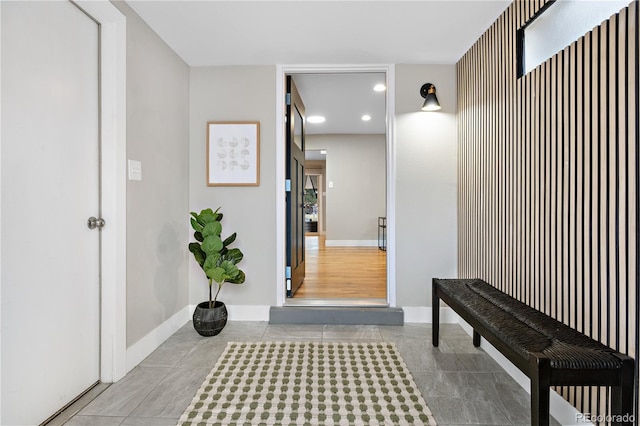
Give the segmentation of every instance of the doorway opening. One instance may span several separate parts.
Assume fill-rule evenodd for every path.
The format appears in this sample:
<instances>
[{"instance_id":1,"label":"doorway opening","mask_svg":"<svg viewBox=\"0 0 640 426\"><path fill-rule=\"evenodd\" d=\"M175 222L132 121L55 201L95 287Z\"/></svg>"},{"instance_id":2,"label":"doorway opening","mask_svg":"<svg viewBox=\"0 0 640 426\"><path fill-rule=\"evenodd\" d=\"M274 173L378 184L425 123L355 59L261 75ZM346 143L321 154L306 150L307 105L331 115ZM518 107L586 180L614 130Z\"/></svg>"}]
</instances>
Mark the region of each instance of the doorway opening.
<instances>
[{"instance_id":1,"label":"doorway opening","mask_svg":"<svg viewBox=\"0 0 640 426\"><path fill-rule=\"evenodd\" d=\"M294 294L287 294L286 287L278 289L278 305L315 306L395 306L395 263L393 245L393 184L395 180L392 129L392 109L393 66L380 67L308 68L294 68L279 67L279 85L283 90L282 107L286 107L285 82L287 76L292 76L304 102L307 117L320 113L327 115L326 127L305 121L305 181L303 194L305 255L305 279ZM365 110L339 110L349 102L344 84L351 88L357 84L367 87L368 95L379 102L378 109L373 105ZM284 237L279 243L283 268L277 272L281 283L286 282L287 272L286 258L287 242ZM386 239L386 250L381 250L378 238L378 219L382 216L387 218ZM330 98L341 105L323 111L316 108L316 98L327 106ZM277 234L284 235L289 233L282 209L277 212L282 229ZM370 115L382 123L379 128L363 119L363 115ZM284 179L286 158L280 162L278 174ZM331 90L326 84L341 80L343 85ZM340 123L336 123L331 114L335 108L339 111ZM281 141L286 139L286 129L278 129ZM375 85L382 85L386 90L374 92ZM353 122L360 128L348 128L348 120ZM280 148L282 157L287 157L284 148Z\"/></svg>"}]
</instances>

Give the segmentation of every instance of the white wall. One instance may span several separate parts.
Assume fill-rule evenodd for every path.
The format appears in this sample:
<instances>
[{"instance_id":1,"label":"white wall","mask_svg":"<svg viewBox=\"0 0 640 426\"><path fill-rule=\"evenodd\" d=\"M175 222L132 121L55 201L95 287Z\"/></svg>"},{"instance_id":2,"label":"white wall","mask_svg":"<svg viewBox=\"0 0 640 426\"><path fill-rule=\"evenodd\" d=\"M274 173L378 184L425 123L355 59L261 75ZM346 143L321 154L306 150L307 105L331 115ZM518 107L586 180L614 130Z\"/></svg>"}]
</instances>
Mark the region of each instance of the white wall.
<instances>
[{"instance_id":1,"label":"white wall","mask_svg":"<svg viewBox=\"0 0 640 426\"><path fill-rule=\"evenodd\" d=\"M240 66L235 67L195 67L191 69L190 102L191 121L190 150L190 209L195 212L208 207L215 209L220 207L223 214L223 237L237 231L237 241L233 244L244 252L244 259L238 266L248 277L243 285L226 284L222 290L219 299L228 305L276 305L276 236L275 225L276 207L275 174L275 96L276 66ZM260 185L247 187L208 187L206 183L206 121L260 121ZM208 298L208 286L204 273L190 255L189 261L190 279L190 303L194 305ZM192 238L186 217L183 230ZM237 315L240 309L230 309L230 319Z\"/></svg>"},{"instance_id":2,"label":"white wall","mask_svg":"<svg viewBox=\"0 0 640 426\"><path fill-rule=\"evenodd\" d=\"M2 352L2 329L1 314L0 317L0 355ZM0 307L1 305L2 282L1 278L2 276L2 272L1 261L0 263ZM0 234L1 236L2 213L2 199L0 196ZM2 417L2 391L0 385L0 420ZM2 150L2 138L0 134L0 166L2 163L2 158L1 154ZM0 55L0 80L1 82L2 66L2 55ZM2 7L0 7L0 23L2 18ZM1 361L0 363L0 381L2 376ZM0 86L0 99L2 99L2 94L1 83ZM0 112L0 129L2 128L1 119L2 114ZM1 244L0 245L0 259L2 259L2 255ZM2 184L1 173L1 169L0 172L0 188ZM0 47L2 42L1 30L0 33Z\"/></svg>"},{"instance_id":3,"label":"white wall","mask_svg":"<svg viewBox=\"0 0 640 426\"><path fill-rule=\"evenodd\" d=\"M131 346L150 333L188 305L188 242L184 224L188 223L189 117L189 68L124 2L114 2L127 18L127 158L142 161L142 181L127 181L127 347Z\"/></svg>"},{"instance_id":4,"label":"white wall","mask_svg":"<svg viewBox=\"0 0 640 426\"><path fill-rule=\"evenodd\" d=\"M351 245L365 245L370 242L377 246L377 217L386 215L386 142L385 135L307 135L307 149L327 149L325 181L333 183L333 187L325 186L326 236L327 244Z\"/></svg>"},{"instance_id":5,"label":"white wall","mask_svg":"<svg viewBox=\"0 0 640 426\"><path fill-rule=\"evenodd\" d=\"M457 272L457 266L456 153L456 65L396 65L396 72L396 195L396 262L397 304L402 307L431 307L431 278L436 277L455 277ZM442 110L435 112L421 112L422 100L418 90L426 82L434 83Z\"/></svg>"}]
</instances>

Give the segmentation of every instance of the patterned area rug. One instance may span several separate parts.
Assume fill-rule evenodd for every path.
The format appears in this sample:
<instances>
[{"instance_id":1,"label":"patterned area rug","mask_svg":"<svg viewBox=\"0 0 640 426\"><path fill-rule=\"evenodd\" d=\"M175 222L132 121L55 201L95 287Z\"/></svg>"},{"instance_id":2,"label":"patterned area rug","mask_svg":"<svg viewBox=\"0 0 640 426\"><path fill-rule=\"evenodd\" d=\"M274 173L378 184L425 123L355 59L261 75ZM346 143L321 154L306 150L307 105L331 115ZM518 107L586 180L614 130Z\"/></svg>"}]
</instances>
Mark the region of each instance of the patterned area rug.
<instances>
[{"instance_id":1,"label":"patterned area rug","mask_svg":"<svg viewBox=\"0 0 640 426\"><path fill-rule=\"evenodd\" d=\"M180 420L179 425L424 425L436 425L433 417L404 362L393 343L382 342L362 343L302 342L230 342Z\"/></svg>"}]
</instances>

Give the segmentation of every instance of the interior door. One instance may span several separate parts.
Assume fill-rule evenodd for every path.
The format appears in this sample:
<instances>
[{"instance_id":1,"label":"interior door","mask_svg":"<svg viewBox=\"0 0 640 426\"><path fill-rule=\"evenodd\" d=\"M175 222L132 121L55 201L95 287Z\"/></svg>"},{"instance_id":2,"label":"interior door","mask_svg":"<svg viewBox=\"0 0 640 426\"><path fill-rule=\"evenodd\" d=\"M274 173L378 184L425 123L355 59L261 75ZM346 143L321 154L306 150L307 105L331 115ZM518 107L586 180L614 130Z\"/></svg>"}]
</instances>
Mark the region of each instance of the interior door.
<instances>
[{"instance_id":1,"label":"interior door","mask_svg":"<svg viewBox=\"0 0 640 426\"><path fill-rule=\"evenodd\" d=\"M1 1L2 71L1 75L2 151L1 163L2 273L2 366L2 424L23 425L40 424L99 380L99 296L100 292L99 269L100 231L88 229L88 218L99 214L99 26L70 1L15 2Z\"/></svg>"},{"instance_id":2,"label":"interior door","mask_svg":"<svg viewBox=\"0 0 640 426\"><path fill-rule=\"evenodd\" d=\"M305 107L297 90L292 76L287 76L286 111L286 186L287 192L286 196L287 208L287 247L286 254L287 258L286 287L287 296L292 297L304 281L305 273L305 237L304 206L305 184Z\"/></svg>"}]
</instances>

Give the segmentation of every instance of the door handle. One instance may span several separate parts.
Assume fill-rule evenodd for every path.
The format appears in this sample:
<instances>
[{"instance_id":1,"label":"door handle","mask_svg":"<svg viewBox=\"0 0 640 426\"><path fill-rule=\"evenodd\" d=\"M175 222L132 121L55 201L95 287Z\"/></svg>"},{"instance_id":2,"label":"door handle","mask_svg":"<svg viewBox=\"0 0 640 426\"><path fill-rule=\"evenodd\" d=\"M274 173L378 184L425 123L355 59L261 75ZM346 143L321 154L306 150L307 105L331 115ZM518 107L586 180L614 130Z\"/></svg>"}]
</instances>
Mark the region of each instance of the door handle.
<instances>
[{"instance_id":1,"label":"door handle","mask_svg":"<svg viewBox=\"0 0 640 426\"><path fill-rule=\"evenodd\" d=\"M89 229L93 229L97 228L100 229L104 227L105 225L105 220L101 218L96 218L92 216L88 219L87 224L87 225Z\"/></svg>"}]
</instances>

